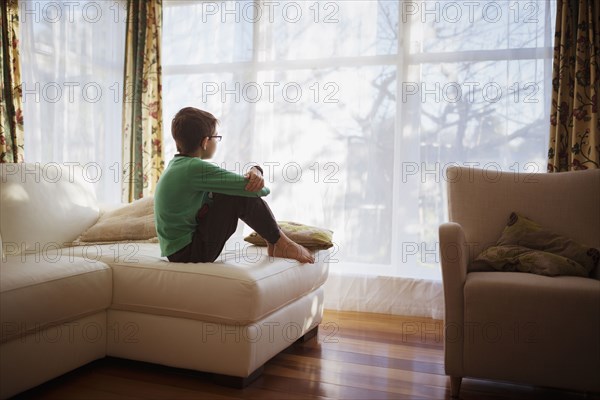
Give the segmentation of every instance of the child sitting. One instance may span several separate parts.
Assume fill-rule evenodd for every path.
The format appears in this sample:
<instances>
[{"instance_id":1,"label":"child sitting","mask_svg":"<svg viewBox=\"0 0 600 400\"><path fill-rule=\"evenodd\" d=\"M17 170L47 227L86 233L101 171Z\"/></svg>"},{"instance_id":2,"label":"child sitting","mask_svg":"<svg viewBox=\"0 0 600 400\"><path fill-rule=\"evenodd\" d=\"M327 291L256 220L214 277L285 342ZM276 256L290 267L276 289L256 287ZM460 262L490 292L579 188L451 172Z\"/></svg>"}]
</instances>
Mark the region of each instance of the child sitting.
<instances>
[{"instance_id":1,"label":"child sitting","mask_svg":"<svg viewBox=\"0 0 600 400\"><path fill-rule=\"evenodd\" d=\"M236 231L238 217L264 238L267 242L269 256L291 258L303 263L314 263L314 257L307 249L291 240L280 230L268 205L262 198L271 192L264 184L261 167L255 165L244 177L205 161L212 157L221 138L216 131L217 119L210 113L189 106L180 110L173 119L171 129L178 153L169 163L159 180L154 197L155 221L162 256L166 256L171 262L212 262L217 259L230 236Z\"/></svg>"}]
</instances>

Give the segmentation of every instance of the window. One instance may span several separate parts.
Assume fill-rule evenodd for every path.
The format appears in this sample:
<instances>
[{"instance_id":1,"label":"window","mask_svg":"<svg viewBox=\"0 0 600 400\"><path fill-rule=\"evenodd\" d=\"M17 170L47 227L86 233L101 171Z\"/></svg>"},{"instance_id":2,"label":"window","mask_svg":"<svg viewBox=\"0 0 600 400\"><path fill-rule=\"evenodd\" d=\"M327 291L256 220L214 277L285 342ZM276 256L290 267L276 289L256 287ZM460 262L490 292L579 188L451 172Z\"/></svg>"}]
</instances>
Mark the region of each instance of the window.
<instances>
[{"instance_id":1,"label":"window","mask_svg":"<svg viewBox=\"0 0 600 400\"><path fill-rule=\"evenodd\" d=\"M164 2L164 115L166 128L177 109L191 105L213 112L223 122L219 132L224 135L215 162L230 170L244 172L245 163L261 162L272 190L269 202L277 218L332 228L337 245L334 271L438 278L437 226L447 218L443 168L450 164L529 172L544 170L548 127L549 91L555 6L554 1L458 2L363 1L199 2ZM166 162L176 153L168 128L165 133Z\"/></svg>"}]
</instances>

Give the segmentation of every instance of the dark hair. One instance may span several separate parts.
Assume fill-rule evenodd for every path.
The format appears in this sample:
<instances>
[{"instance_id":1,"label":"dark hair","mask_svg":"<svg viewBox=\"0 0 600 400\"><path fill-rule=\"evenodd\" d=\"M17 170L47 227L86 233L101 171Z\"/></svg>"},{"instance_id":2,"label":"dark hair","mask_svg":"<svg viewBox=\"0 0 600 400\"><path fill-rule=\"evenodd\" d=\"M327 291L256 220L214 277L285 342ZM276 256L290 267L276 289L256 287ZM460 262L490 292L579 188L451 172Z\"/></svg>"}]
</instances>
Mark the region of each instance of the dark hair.
<instances>
[{"instance_id":1,"label":"dark hair","mask_svg":"<svg viewBox=\"0 0 600 400\"><path fill-rule=\"evenodd\" d=\"M187 154L194 153L200 146L203 138L212 136L214 134L218 120L211 113L192 107L185 107L178 111L172 120L171 131L173 137L176 143L177 151L182 154Z\"/></svg>"}]
</instances>

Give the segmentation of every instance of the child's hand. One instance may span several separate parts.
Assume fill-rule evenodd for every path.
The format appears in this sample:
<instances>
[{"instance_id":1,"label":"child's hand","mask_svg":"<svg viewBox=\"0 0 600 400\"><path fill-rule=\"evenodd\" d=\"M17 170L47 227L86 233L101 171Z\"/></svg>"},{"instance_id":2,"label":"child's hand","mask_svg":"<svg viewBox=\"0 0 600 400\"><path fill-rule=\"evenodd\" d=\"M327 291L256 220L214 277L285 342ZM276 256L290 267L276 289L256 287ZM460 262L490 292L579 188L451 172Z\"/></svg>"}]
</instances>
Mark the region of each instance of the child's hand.
<instances>
[{"instance_id":1,"label":"child's hand","mask_svg":"<svg viewBox=\"0 0 600 400\"><path fill-rule=\"evenodd\" d=\"M256 192L260 190L264 187L264 179L261 173L258 169L253 167L249 172L244 175L244 177L249 179L249 181L245 187L245 190L252 192Z\"/></svg>"}]
</instances>

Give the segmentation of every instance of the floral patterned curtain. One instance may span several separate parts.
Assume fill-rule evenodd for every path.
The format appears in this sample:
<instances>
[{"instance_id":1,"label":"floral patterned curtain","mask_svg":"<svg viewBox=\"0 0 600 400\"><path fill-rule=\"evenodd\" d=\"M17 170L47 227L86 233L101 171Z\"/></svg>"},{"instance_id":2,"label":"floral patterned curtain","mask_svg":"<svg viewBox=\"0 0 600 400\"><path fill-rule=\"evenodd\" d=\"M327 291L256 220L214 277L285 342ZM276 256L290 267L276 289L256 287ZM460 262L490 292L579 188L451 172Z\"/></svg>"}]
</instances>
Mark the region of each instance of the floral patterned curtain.
<instances>
[{"instance_id":1,"label":"floral patterned curtain","mask_svg":"<svg viewBox=\"0 0 600 400\"><path fill-rule=\"evenodd\" d=\"M0 66L2 70L2 78L0 82L0 162L5 163L24 162L24 141L22 107L22 93L18 43L19 21L17 0L2 1L0 12L1 23L0 36Z\"/></svg>"},{"instance_id":2,"label":"floral patterned curtain","mask_svg":"<svg viewBox=\"0 0 600 400\"><path fill-rule=\"evenodd\" d=\"M162 154L161 43L162 17L162 0L128 0L124 87L123 110L123 170L122 202L129 202L153 194L164 165Z\"/></svg>"},{"instance_id":3,"label":"floral patterned curtain","mask_svg":"<svg viewBox=\"0 0 600 400\"><path fill-rule=\"evenodd\" d=\"M598 96L600 92L600 2L596 0L558 0L553 69L550 141L548 168L548 172L559 172L563 171L600 168L600 121L598 111Z\"/></svg>"}]
</instances>

